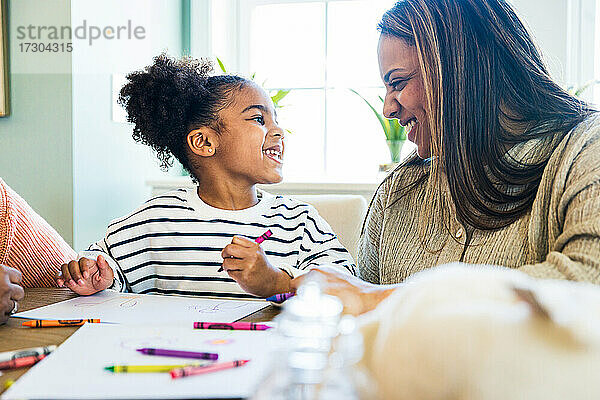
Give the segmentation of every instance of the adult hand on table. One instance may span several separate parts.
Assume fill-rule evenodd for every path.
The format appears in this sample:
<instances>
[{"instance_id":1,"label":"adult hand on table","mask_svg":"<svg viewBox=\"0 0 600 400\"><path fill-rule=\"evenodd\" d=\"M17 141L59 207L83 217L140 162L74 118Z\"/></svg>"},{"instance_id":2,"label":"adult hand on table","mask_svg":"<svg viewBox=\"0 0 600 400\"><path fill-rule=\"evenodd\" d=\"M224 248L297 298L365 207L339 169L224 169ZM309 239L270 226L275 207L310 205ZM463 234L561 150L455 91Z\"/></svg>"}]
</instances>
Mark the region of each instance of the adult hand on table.
<instances>
[{"instance_id":1,"label":"adult hand on table","mask_svg":"<svg viewBox=\"0 0 600 400\"><path fill-rule=\"evenodd\" d=\"M9 316L17 310L17 302L24 298L24 290L20 285L22 278L21 272L15 269L6 266L0 265L0 325L6 322Z\"/></svg>"},{"instance_id":2,"label":"adult hand on table","mask_svg":"<svg viewBox=\"0 0 600 400\"><path fill-rule=\"evenodd\" d=\"M78 260L71 261L67 264L63 264L59 273L56 279L57 285L60 287L66 286L74 292L80 295L90 295L108 288L113 284L114 278L114 272L102 255L99 255L96 260L83 257Z\"/></svg>"},{"instance_id":3,"label":"adult hand on table","mask_svg":"<svg viewBox=\"0 0 600 400\"><path fill-rule=\"evenodd\" d=\"M324 293L338 297L344 306L344 313L358 315L375 309L379 303L401 285L378 285L369 283L357 277L345 274L334 268L325 266L312 269L306 274L292 280L291 284L294 291L307 279L317 281Z\"/></svg>"}]
</instances>

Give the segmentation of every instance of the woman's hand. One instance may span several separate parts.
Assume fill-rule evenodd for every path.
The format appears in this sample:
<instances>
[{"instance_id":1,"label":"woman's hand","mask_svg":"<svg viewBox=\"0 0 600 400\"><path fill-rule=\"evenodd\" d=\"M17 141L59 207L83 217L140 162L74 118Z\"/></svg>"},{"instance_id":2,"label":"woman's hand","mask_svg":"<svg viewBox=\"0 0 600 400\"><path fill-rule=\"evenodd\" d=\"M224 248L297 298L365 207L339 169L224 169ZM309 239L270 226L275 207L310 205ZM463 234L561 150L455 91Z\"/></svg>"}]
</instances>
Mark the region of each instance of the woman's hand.
<instances>
[{"instance_id":1,"label":"woman's hand","mask_svg":"<svg viewBox=\"0 0 600 400\"><path fill-rule=\"evenodd\" d=\"M231 243L224 248L221 254L224 260L222 267L229 275L233 279L247 292L262 297L268 297L276 294L289 292L291 279L286 273L278 268L271 265L268 261L261 247L256 243L244 237L234 236Z\"/></svg>"},{"instance_id":2,"label":"woman's hand","mask_svg":"<svg viewBox=\"0 0 600 400\"><path fill-rule=\"evenodd\" d=\"M100 291L106 289L112 285L114 280L114 272L102 255L99 255L96 260L83 257L78 261L74 260L61 266L61 270L56 279L57 285L60 287L66 286L79 295L90 295Z\"/></svg>"},{"instance_id":3,"label":"woman's hand","mask_svg":"<svg viewBox=\"0 0 600 400\"><path fill-rule=\"evenodd\" d=\"M344 306L344 313L358 315L373 310L379 303L393 292L400 285L377 285L366 282L357 277L342 273L338 270L331 267L323 266L318 268L315 268L306 274L297 278L293 279L291 284L294 291L307 279L313 279L319 283L324 293L338 297Z\"/></svg>"},{"instance_id":4,"label":"woman's hand","mask_svg":"<svg viewBox=\"0 0 600 400\"><path fill-rule=\"evenodd\" d=\"M16 307L16 303L24 298L24 290L20 285L22 278L21 272L15 269L6 266L0 265L0 324L5 323L10 315Z\"/></svg>"}]
</instances>

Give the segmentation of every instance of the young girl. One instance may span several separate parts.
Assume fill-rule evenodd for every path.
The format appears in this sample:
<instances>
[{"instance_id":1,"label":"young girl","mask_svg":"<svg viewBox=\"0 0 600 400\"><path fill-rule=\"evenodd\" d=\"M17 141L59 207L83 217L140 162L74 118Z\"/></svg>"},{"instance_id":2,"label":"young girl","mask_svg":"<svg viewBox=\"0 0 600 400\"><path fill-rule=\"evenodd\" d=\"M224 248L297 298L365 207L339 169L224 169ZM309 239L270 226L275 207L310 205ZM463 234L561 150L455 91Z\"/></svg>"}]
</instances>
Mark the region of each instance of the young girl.
<instances>
[{"instance_id":1,"label":"young girl","mask_svg":"<svg viewBox=\"0 0 600 400\"><path fill-rule=\"evenodd\" d=\"M91 246L79 260L64 265L56 283L61 287L65 285L78 294L89 295L108 288L137 293L200 295L231 297L265 297L290 291L290 280L314 266L328 264L353 274L356 268L350 255L314 208L290 198L271 195L256 188L257 184L281 182L284 147L284 132L279 126L272 101L261 88L251 81L232 75L208 76L212 69L208 62L186 58L175 61L164 54L155 58L153 65L130 75L120 94L120 101L126 108L129 121L135 124L133 138L155 150L163 168L171 166L173 156L186 168L197 185L196 189L179 189L154 197L130 214L111 223L104 239ZM259 245L253 241L268 230L273 234Z\"/></svg>"}]
</instances>

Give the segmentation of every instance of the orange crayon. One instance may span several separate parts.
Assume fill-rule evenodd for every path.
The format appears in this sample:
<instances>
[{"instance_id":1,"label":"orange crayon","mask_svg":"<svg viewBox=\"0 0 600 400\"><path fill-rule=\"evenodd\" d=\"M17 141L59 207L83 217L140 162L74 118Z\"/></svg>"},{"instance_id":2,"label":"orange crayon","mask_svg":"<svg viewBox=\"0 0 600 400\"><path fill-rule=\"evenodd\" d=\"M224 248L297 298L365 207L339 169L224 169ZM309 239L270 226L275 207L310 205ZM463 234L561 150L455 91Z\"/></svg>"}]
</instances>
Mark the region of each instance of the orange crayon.
<instances>
[{"instance_id":1,"label":"orange crayon","mask_svg":"<svg viewBox=\"0 0 600 400\"><path fill-rule=\"evenodd\" d=\"M100 319L81 319L77 320L34 320L25 322L21 325L34 328L56 327L80 326L86 323L100 323Z\"/></svg>"},{"instance_id":2,"label":"orange crayon","mask_svg":"<svg viewBox=\"0 0 600 400\"><path fill-rule=\"evenodd\" d=\"M38 356L31 356L19 358L3 362L0 363L0 370L14 369L17 368L27 367L31 366L35 364L47 356L42 354Z\"/></svg>"}]
</instances>

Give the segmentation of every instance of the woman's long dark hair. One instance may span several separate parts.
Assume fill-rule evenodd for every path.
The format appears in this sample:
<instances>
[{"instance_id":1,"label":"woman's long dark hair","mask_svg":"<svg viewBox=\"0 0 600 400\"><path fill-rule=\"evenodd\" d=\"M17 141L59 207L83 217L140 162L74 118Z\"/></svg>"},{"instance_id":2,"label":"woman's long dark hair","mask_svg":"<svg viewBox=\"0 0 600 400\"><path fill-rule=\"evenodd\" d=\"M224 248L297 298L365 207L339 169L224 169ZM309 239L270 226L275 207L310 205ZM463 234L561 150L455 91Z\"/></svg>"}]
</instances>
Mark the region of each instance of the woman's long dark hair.
<instances>
[{"instance_id":1,"label":"woman's long dark hair","mask_svg":"<svg viewBox=\"0 0 600 400\"><path fill-rule=\"evenodd\" d=\"M509 4L503 0L402 0L385 13L379 25L382 34L403 39L416 48L424 83L426 108L431 135L431 164L427 194L431 204L443 213L448 209L435 194L448 190L459 221L478 229L491 230L509 225L529 210L536 196L543 172L554 147L574 127L594 111L590 106L570 95L552 80L530 35ZM507 148L534 138L549 139L550 148L534 160L516 160L506 156Z\"/></svg>"}]
</instances>

